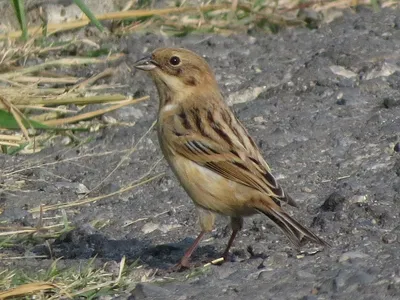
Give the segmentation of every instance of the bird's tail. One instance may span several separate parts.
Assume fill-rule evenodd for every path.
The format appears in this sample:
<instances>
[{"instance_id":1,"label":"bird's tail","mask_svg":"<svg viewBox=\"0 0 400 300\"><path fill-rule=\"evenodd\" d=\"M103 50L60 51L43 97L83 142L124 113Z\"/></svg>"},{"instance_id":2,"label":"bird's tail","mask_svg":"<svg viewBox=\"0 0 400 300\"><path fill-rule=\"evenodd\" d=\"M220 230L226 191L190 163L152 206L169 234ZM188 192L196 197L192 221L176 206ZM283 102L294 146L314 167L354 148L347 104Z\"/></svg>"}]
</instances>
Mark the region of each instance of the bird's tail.
<instances>
[{"instance_id":1,"label":"bird's tail","mask_svg":"<svg viewBox=\"0 0 400 300\"><path fill-rule=\"evenodd\" d=\"M271 219L284 233L289 239L294 246L299 249L303 241L308 241L316 243L325 246L330 247L329 243L326 242L304 226L302 225L289 215L285 212L277 205L273 205L273 206L263 203L263 201L258 201L255 204L255 209L262 213Z\"/></svg>"}]
</instances>

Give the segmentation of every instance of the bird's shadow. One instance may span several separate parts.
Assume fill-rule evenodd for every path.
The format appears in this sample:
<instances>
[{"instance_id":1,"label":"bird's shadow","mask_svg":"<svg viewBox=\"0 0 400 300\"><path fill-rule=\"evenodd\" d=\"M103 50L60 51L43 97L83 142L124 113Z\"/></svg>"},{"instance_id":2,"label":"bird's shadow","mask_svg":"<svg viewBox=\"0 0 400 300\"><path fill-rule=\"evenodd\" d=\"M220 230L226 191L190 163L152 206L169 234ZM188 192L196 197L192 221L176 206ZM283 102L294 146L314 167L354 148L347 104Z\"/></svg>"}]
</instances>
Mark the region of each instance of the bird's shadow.
<instances>
[{"instance_id":1,"label":"bird's shadow","mask_svg":"<svg viewBox=\"0 0 400 300\"><path fill-rule=\"evenodd\" d=\"M135 261L139 259L150 268L167 269L179 262L185 251L193 242L194 238L185 238L178 242L174 242L166 244L153 245L151 241L147 240L130 239L126 240L112 240L90 227L86 229L84 226L73 230L58 238L50 245L38 245L31 251L38 255L42 255L53 258L76 259L87 259L95 257L110 260L120 261L124 256L130 261ZM205 246L200 246L193 255L193 261L200 262L205 262L216 258L221 254L213 246L207 245Z\"/></svg>"}]
</instances>

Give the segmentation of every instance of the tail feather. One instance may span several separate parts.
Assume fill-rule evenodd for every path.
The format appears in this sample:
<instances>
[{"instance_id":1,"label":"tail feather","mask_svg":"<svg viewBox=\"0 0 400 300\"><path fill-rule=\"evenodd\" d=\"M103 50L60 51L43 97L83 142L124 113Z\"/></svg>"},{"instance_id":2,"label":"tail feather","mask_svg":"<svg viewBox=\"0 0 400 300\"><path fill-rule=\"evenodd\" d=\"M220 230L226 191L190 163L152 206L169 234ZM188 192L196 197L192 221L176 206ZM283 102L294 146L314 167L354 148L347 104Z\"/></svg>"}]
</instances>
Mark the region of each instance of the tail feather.
<instances>
[{"instance_id":1,"label":"tail feather","mask_svg":"<svg viewBox=\"0 0 400 300\"><path fill-rule=\"evenodd\" d=\"M302 225L290 216L279 207L274 208L270 207L266 207L256 207L257 210L262 213L268 217L281 228L285 235L289 238L290 242L294 245L296 249L300 248L303 241L308 241L316 243L325 246L330 247L329 243L326 242L304 226Z\"/></svg>"}]
</instances>

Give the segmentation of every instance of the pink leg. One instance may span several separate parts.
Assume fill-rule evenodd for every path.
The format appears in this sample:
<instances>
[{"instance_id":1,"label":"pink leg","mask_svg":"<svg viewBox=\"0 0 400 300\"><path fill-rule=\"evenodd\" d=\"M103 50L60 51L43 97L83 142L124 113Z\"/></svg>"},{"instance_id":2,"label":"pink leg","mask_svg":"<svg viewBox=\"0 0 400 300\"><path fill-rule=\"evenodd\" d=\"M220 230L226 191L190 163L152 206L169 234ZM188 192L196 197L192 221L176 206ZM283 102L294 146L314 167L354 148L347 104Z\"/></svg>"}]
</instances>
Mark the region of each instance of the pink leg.
<instances>
[{"instance_id":1,"label":"pink leg","mask_svg":"<svg viewBox=\"0 0 400 300\"><path fill-rule=\"evenodd\" d=\"M223 254L224 261L227 261L227 259L229 255L229 251L238 232L242 229L243 225L243 218L241 217L231 217L231 223L232 233L227 245L227 246Z\"/></svg>"},{"instance_id":2,"label":"pink leg","mask_svg":"<svg viewBox=\"0 0 400 300\"><path fill-rule=\"evenodd\" d=\"M184 268L188 268L190 267L189 260L191 256L198 246L205 233L206 232L202 231L200 233L188 250L185 253L177 267Z\"/></svg>"},{"instance_id":3,"label":"pink leg","mask_svg":"<svg viewBox=\"0 0 400 300\"><path fill-rule=\"evenodd\" d=\"M224 252L223 251L223 256L225 263L227 260L229 255L229 251L237 234L239 230L235 229L237 230L233 230L229 240L226 248Z\"/></svg>"}]
</instances>

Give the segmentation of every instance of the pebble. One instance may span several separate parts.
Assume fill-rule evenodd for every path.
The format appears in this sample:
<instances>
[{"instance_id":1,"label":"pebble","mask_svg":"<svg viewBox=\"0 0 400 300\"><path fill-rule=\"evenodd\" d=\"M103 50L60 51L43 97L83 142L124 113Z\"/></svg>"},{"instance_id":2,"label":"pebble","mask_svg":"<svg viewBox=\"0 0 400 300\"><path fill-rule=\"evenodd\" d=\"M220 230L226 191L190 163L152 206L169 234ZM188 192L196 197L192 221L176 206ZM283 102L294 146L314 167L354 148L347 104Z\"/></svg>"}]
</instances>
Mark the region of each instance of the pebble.
<instances>
[{"instance_id":1,"label":"pebble","mask_svg":"<svg viewBox=\"0 0 400 300\"><path fill-rule=\"evenodd\" d=\"M320 208L324 211L335 211L339 210L341 206L344 202L345 201L345 197L339 193L337 192L333 192L332 194L328 196L328 197L325 201L321 206Z\"/></svg>"},{"instance_id":2,"label":"pebble","mask_svg":"<svg viewBox=\"0 0 400 300\"><path fill-rule=\"evenodd\" d=\"M354 204L357 203L366 203L368 199L369 198L365 195L355 195L352 197L351 198L349 202Z\"/></svg>"},{"instance_id":3,"label":"pebble","mask_svg":"<svg viewBox=\"0 0 400 300\"><path fill-rule=\"evenodd\" d=\"M390 244L396 241L397 239L397 235L394 233L390 232L385 234L382 236L382 241L386 244Z\"/></svg>"},{"instance_id":4,"label":"pebble","mask_svg":"<svg viewBox=\"0 0 400 300\"><path fill-rule=\"evenodd\" d=\"M350 261L356 259L362 259L367 258L370 256L366 254L361 252L355 251L351 251L349 252L343 253L339 258L339 263L344 263L342 262Z\"/></svg>"},{"instance_id":5,"label":"pebble","mask_svg":"<svg viewBox=\"0 0 400 300\"><path fill-rule=\"evenodd\" d=\"M318 300L318 298L316 296L312 295L308 295L303 297L302 296L301 300Z\"/></svg>"},{"instance_id":6,"label":"pebble","mask_svg":"<svg viewBox=\"0 0 400 300\"><path fill-rule=\"evenodd\" d=\"M101 119L103 119L101 120L107 124L116 124L117 122L118 121L114 118L110 116L104 115L103 115Z\"/></svg>"},{"instance_id":7,"label":"pebble","mask_svg":"<svg viewBox=\"0 0 400 300\"><path fill-rule=\"evenodd\" d=\"M76 194L85 194L89 192L89 190L84 184L75 182L58 182L55 184L57 188L64 188L72 190L74 190Z\"/></svg>"},{"instance_id":8,"label":"pebble","mask_svg":"<svg viewBox=\"0 0 400 300\"><path fill-rule=\"evenodd\" d=\"M303 187L302 186L301 191L308 193L311 193L313 191L309 188L307 187Z\"/></svg>"},{"instance_id":9,"label":"pebble","mask_svg":"<svg viewBox=\"0 0 400 300\"><path fill-rule=\"evenodd\" d=\"M142 228L141 231L145 234L147 234L152 232L158 229L160 225L158 223L148 222L150 223L146 223Z\"/></svg>"},{"instance_id":10,"label":"pebble","mask_svg":"<svg viewBox=\"0 0 400 300\"><path fill-rule=\"evenodd\" d=\"M132 293L131 292L131 297L136 300L149 299L173 299L172 295L170 291L157 285L148 283L138 283Z\"/></svg>"},{"instance_id":11,"label":"pebble","mask_svg":"<svg viewBox=\"0 0 400 300\"><path fill-rule=\"evenodd\" d=\"M70 137L66 136L63 138L62 137L61 144L64 145L69 145L72 141Z\"/></svg>"},{"instance_id":12,"label":"pebble","mask_svg":"<svg viewBox=\"0 0 400 300\"><path fill-rule=\"evenodd\" d=\"M397 142L394 147L394 149L393 147L394 151L400 153L400 142Z\"/></svg>"},{"instance_id":13,"label":"pebble","mask_svg":"<svg viewBox=\"0 0 400 300\"><path fill-rule=\"evenodd\" d=\"M85 194L89 192L89 190L84 184L80 183L78 183L76 187L75 193L76 192L78 194Z\"/></svg>"},{"instance_id":14,"label":"pebble","mask_svg":"<svg viewBox=\"0 0 400 300\"><path fill-rule=\"evenodd\" d=\"M384 104L385 108L394 108L392 107L400 106L400 99L392 98L385 98L383 101L383 106Z\"/></svg>"}]
</instances>

